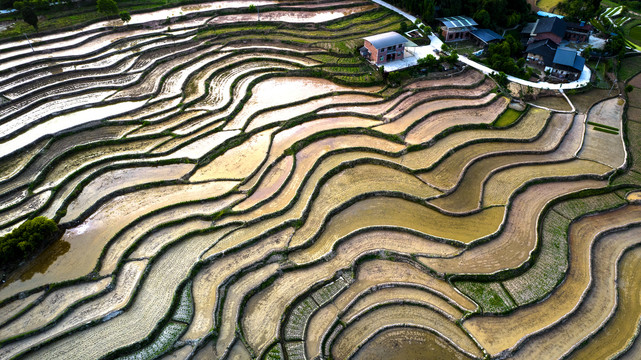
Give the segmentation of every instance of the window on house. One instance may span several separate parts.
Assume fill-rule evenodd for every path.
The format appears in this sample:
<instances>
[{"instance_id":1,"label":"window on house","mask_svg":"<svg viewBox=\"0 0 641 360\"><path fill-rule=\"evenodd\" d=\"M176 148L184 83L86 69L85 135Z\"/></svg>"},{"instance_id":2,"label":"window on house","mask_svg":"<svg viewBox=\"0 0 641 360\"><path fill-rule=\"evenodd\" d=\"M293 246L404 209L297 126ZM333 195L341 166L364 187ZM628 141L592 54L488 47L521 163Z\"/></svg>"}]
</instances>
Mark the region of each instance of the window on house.
<instances>
[{"instance_id":1,"label":"window on house","mask_svg":"<svg viewBox=\"0 0 641 360\"><path fill-rule=\"evenodd\" d=\"M383 61L384 60L384 56L381 56L379 59L379 61Z\"/></svg>"}]
</instances>

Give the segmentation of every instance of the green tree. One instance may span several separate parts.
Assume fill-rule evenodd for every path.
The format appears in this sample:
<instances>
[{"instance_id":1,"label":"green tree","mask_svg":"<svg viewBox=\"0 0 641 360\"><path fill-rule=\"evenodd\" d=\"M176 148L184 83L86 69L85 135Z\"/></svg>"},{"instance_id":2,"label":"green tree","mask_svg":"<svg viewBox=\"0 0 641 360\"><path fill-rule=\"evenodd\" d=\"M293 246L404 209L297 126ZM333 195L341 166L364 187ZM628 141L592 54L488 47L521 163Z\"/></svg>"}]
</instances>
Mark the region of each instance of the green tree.
<instances>
[{"instance_id":1,"label":"green tree","mask_svg":"<svg viewBox=\"0 0 641 360\"><path fill-rule=\"evenodd\" d=\"M475 21L477 21L482 27L486 28L490 27L491 23L491 19L490 15L488 11L484 9L480 9L475 13L473 17Z\"/></svg>"},{"instance_id":2,"label":"green tree","mask_svg":"<svg viewBox=\"0 0 641 360\"><path fill-rule=\"evenodd\" d=\"M625 55L626 47L626 43L624 38L620 35L616 35L611 37L606 43L604 48L604 52L611 55L616 56L620 59Z\"/></svg>"},{"instance_id":3,"label":"green tree","mask_svg":"<svg viewBox=\"0 0 641 360\"><path fill-rule=\"evenodd\" d=\"M22 8L21 12L23 20L30 25L33 26L36 31L38 30L38 17L34 10L30 6L26 6Z\"/></svg>"},{"instance_id":4,"label":"green tree","mask_svg":"<svg viewBox=\"0 0 641 360\"><path fill-rule=\"evenodd\" d=\"M58 234L58 225L53 221L44 217L38 217L26 221L7 235L0 237L0 268L7 268L12 265L14 265L29 257L36 251L46 245Z\"/></svg>"},{"instance_id":5,"label":"green tree","mask_svg":"<svg viewBox=\"0 0 641 360\"><path fill-rule=\"evenodd\" d=\"M493 75L493 77L497 84L503 87L506 87L508 83L507 73L501 71L497 74Z\"/></svg>"},{"instance_id":6,"label":"green tree","mask_svg":"<svg viewBox=\"0 0 641 360\"><path fill-rule=\"evenodd\" d=\"M600 5L602 0L562 0L557 6L557 10L564 14L571 20L583 20L587 21L594 18L598 15L601 10Z\"/></svg>"},{"instance_id":7,"label":"green tree","mask_svg":"<svg viewBox=\"0 0 641 360\"><path fill-rule=\"evenodd\" d=\"M250 4L249 7L249 11L251 12L255 12L256 10L256 6L254 4Z\"/></svg>"},{"instance_id":8,"label":"green tree","mask_svg":"<svg viewBox=\"0 0 641 360\"><path fill-rule=\"evenodd\" d=\"M441 59L445 61L451 65L453 65L457 62L459 57L457 52L455 51L453 51L449 54L451 55L443 56Z\"/></svg>"},{"instance_id":9,"label":"green tree","mask_svg":"<svg viewBox=\"0 0 641 360\"><path fill-rule=\"evenodd\" d=\"M403 21L403 22L400 23L400 27L399 29L401 33L404 33L408 31L408 27L407 23Z\"/></svg>"},{"instance_id":10,"label":"green tree","mask_svg":"<svg viewBox=\"0 0 641 360\"><path fill-rule=\"evenodd\" d=\"M526 72L523 68L525 61L520 59L522 59L521 54L523 49L523 45L511 35L507 35L505 41L500 43L492 44L488 47L487 54L487 58L485 62L488 66L495 70L504 72L511 75L526 79L528 76ZM519 58L519 60L515 60L515 56Z\"/></svg>"},{"instance_id":11,"label":"green tree","mask_svg":"<svg viewBox=\"0 0 641 360\"><path fill-rule=\"evenodd\" d=\"M417 62L420 67L425 68L432 70L436 69L439 65L439 61L434 55L430 54L429 54L422 58L417 61Z\"/></svg>"},{"instance_id":12,"label":"green tree","mask_svg":"<svg viewBox=\"0 0 641 360\"><path fill-rule=\"evenodd\" d=\"M130 16L129 12L125 11L121 11L119 15L121 20L125 23L127 23L131 20L131 16Z\"/></svg>"},{"instance_id":13,"label":"green tree","mask_svg":"<svg viewBox=\"0 0 641 360\"><path fill-rule=\"evenodd\" d=\"M98 0L97 3L97 8L98 12L104 13L107 14L114 15L119 13L119 9L117 3L113 0Z\"/></svg>"},{"instance_id":14,"label":"green tree","mask_svg":"<svg viewBox=\"0 0 641 360\"><path fill-rule=\"evenodd\" d=\"M520 23L522 18L522 15L516 12L514 12L507 16L507 18L506 27L511 28Z\"/></svg>"},{"instance_id":15,"label":"green tree","mask_svg":"<svg viewBox=\"0 0 641 360\"><path fill-rule=\"evenodd\" d=\"M427 23L431 23L434 21L435 13L435 4L434 0L424 0L423 2L423 6L422 17L426 24Z\"/></svg>"},{"instance_id":16,"label":"green tree","mask_svg":"<svg viewBox=\"0 0 641 360\"><path fill-rule=\"evenodd\" d=\"M627 86L626 84L625 91L628 93L632 92L634 89L634 87L630 84L628 84Z\"/></svg>"}]
</instances>

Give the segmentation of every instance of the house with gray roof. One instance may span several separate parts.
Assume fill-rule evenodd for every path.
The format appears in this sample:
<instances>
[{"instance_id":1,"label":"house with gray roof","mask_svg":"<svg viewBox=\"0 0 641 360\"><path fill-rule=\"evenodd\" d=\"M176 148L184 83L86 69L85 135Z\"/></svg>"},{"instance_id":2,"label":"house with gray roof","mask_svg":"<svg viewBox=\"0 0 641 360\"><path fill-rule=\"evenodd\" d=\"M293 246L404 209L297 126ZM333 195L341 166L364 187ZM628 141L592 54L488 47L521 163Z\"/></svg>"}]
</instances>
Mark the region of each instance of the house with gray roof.
<instances>
[{"instance_id":1,"label":"house with gray roof","mask_svg":"<svg viewBox=\"0 0 641 360\"><path fill-rule=\"evenodd\" d=\"M444 25L441 26L442 34L446 42L457 41L465 40L470 39L470 33L475 30L477 30L478 23L475 22L472 18L465 16L452 16L454 17L438 18L438 20Z\"/></svg>"},{"instance_id":2,"label":"house with gray roof","mask_svg":"<svg viewBox=\"0 0 641 360\"><path fill-rule=\"evenodd\" d=\"M576 23L567 21L561 17L541 17L536 22L526 24L521 32L522 37L529 43L549 39L553 41L558 45L563 39L574 42L587 42L593 29L592 25L584 21Z\"/></svg>"},{"instance_id":3,"label":"house with gray roof","mask_svg":"<svg viewBox=\"0 0 641 360\"><path fill-rule=\"evenodd\" d=\"M364 38L364 46L360 50L361 55L370 61L378 65L384 64L391 61L400 60L404 59L405 45L410 41L396 32L387 32L385 33L379 34L367 37Z\"/></svg>"},{"instance_id":4,"label":"house with gray roof","mask_svg":"<svg viewBox=\"0 0 641 360\"><path fill-rule=\"evenodd\" d=\"M545 67L551 67L557 50L557 44L550 40L546 39L529 44L526 49L526 60L531 64L539 65Z\"/></svg>"},{"instance_id":5,"label":"house with gray roof","mask_svg":"<svg viewBox=\"0 0 641 360\"><path fill-rule=\"evenodd\" d=\"M549 71L552 76L563 79L575 80L579 77L583 70L585 63L585 59L574 50L568 49L558 49L552 62L552 66L546 67L545 71Z\"/></svg>"},{"instance_id":6,"label":"house with gray roof","mask_svg":"<svg viewBox=\"0 0 641 360\"><path fill-rule=\"evenodd\" d=\"M530 34L531 41L539 41L548 39L554 42L558 45L564 38L567 26L565 21L556 17L547 17L545 18L539 18L535 23Z\"/></svg>"}]
</instances>

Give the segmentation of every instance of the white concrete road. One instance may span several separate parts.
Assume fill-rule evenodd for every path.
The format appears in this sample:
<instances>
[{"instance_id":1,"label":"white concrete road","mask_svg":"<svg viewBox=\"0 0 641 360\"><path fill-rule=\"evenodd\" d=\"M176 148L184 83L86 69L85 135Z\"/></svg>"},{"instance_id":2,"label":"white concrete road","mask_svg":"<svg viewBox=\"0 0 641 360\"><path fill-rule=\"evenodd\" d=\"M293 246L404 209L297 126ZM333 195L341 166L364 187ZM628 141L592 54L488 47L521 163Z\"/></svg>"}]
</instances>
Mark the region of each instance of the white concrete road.
<instances>
[{"instance_id":1,"label":"white concrete road","mask_svg":"<svg viewBox=\"0 0 641 360\"><path fill-rule=\"evenodd\" d=\"M429 36L432 44L425 46L408 48L409 52L414 54L414 57L410 57L402 60L398 60L384 65L386 71L394 71L416 65L418 58L422 58L428 54L433 54L438 57L434 51L436 49L440 50L443 43L438 37L433 34ZM589 83L591 76L591 71L586 65L583 70L579 79L573 82L561 84L554 84L546 82L532 82L508 75L508 80L517 83L535 88L560 90L575 89L584 87ZM460 55L458 60L488 75L497 73L498 72L484 65L474 61L464 56ZM414 23L417 18L381 0L371 0L374 2L389 9L398 13Z\"/></svg>"}]
</instances>

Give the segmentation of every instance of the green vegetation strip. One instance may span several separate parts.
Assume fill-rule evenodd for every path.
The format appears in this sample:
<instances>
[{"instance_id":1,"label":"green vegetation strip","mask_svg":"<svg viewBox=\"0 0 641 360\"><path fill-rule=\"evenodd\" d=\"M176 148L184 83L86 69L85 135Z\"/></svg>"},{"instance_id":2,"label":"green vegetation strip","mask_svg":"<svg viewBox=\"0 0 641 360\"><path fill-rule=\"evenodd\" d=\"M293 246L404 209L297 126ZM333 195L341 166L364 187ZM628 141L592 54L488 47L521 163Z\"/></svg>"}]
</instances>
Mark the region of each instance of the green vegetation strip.
<instances>
[{"instance_id":1,"label":"green vegetation strip","mask_svg":"<svg viewBox=\"0 0 641 360\"><path fill-rule=\"evenodd\" d=\"M593 126L602 128L607 129L618 132L619 130L618 128L607 125L594 122L590 121L586 122L590 125L594 125Z\"/></svg>"},{"instance_id":2,"label":"green vegetation strip","mask_svg":"<svg viewBox=\"0 0 641 360\"><path fill-rule=\"evenodd\" d=\"M608 129L595 126L594 129L594 130L610 134L617 135L620 133L617 131L610 130Z\"/></svg>"},{"instance_id":3,"label":"green vegetation strip","mask_svg":"<svg viewBox=\"0 0 641 360\"><path fill-rule=\"evenodd\" d=\"M498 118L494 121L493 126L503 128L501 127L506 127L514 123L520 118L523 113L513 109L509 108L499 116L499 118Z\"/></svg>"},{"instance_id":4,"label":"green vegetation strip","mask_svg":"<svg viewBox=\"0 0 641 360\"><path fill-rule=\"evenodd\" d=\"M624 58L620 63L618 77L620 81L625 81L631 79L635 75L639 74L641 71L641 56L632 56Z\"/></svg>"}]
</instances>

